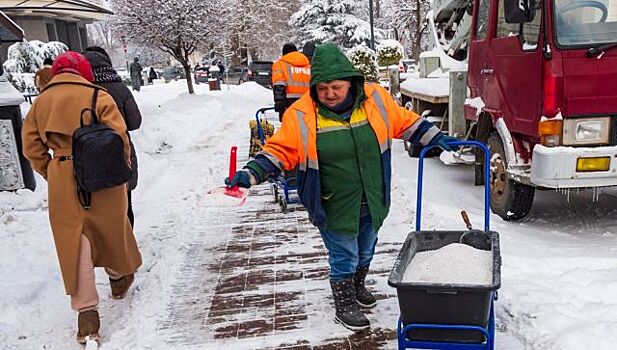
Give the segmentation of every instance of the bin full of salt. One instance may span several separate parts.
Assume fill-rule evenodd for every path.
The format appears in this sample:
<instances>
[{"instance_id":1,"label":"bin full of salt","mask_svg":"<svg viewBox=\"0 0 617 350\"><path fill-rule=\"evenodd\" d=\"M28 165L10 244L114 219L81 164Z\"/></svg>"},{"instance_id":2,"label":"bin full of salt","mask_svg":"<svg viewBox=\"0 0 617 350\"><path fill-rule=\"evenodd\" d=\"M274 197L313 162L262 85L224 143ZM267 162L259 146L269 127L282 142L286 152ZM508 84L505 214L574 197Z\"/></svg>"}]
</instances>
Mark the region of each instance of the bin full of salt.
<instances>
[{"instance_id":1,"label":"bin full of salt","mask_svg":"<svg viewBox=\"0 0 617 350\"><path fill-rule=\"evenodd\" d=\"M414 231L409 234L395 262L388 280L389 285L396 288L403 326L410 324L441 324L478 326L486 328L489 320L494 292L500 287L500 270L501 262L498 233L493 231L470 230L468 231ZM485 341L485 336L480 332L468 330L416 329L405 335L411 340L445 342L458 342L481 343Z\"/></svg>"}]
</instances>

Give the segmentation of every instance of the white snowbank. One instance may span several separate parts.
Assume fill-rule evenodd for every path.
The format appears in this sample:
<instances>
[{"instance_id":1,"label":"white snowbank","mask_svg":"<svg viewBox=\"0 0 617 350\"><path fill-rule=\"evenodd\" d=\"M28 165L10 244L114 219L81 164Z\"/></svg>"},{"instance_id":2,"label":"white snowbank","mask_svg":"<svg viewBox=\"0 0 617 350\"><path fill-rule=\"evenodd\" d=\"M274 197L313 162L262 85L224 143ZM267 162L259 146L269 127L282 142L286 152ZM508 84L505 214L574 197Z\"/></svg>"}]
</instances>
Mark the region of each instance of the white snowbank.
<instances>
[{"instance_id":1,"label":"white snowbank","mask_svg":"<svg viewBox=\"0 0 617 350\"><path fill-rule=\"evenodd\" d=\"M444 97L449 96L449 77L440 77L438 78L433 78L415 79L413 78L407 79L400 84L401 91L408 91L425 95L429 96Z\"/></svg>"}]
</instances>

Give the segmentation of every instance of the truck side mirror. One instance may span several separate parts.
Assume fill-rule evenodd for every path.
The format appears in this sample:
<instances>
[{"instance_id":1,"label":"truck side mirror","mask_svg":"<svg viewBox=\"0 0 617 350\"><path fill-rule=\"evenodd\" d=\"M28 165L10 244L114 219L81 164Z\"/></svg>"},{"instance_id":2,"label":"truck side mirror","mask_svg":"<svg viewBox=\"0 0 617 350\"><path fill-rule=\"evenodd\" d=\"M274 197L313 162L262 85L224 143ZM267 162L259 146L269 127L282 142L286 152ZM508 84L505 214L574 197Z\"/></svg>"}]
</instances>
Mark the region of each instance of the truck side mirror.
<instances>
[{"instance_id":1,"label":"truck side mirror","mask_svg":"<svg viewBox=\"0 0 617 350\"><path fill-rule=\"evenodd\" d=\"M506 23L512 23L516 24L533 22L535 15L536 0L505 0L504 5L505 19Z\"/></svg>"}]
</instances>

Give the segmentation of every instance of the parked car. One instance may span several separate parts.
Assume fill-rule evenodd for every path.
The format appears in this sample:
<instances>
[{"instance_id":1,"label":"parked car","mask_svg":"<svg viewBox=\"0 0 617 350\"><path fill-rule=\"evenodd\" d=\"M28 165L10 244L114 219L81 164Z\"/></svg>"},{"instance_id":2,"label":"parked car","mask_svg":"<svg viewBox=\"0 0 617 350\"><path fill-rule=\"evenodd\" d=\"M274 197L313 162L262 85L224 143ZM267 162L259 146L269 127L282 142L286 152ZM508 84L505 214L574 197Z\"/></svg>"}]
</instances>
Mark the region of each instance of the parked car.
<instances>
[{"instance_id":1,"label":"parked car","mask_svg":"<svg viewBox=\"0 0 617 350\"><path fill-rule=\"evenodd\" d=\"M166 83L172 80L184 79L185 77L184 71L182 68L176 67L165 67L162 72L161 76L165 81Z\"/></svg>"},{"instance_id":2,"label":"parked car","mask_svg":"<svg viewBox=\"0 0 617 350\"><path fill-rule=\"evenodd\" d=\"M209 76L209 66L198 66L200 67L195 67L194 72L194 80L196 84L203 83L207 83Z\"/></svg>"},{"instance_id":3,"label":"parked car","mask_svg":"<svg viewBox=\"0 0 617 350\"><path fill-rule=\"evenodd\" d=\"M402 59L399 63L399 72L402 73L411 73L415 71L415 60L411 59Z\"/></svg>"},{"instance_id":4,"label":"parked car","mask_svg":"<svg viewBox=\"0 0 617 350\"><path fill-rule=\"evenodd\" d=\"M226 73L223 73L223 79L228 79L228 83L233 84L238 83L236 84L241 84L248 81L248 67L244 66L231 66Z\"/></svg>"},{"instance_id":5,"label":"parked car","mask_svg":"<svg viewBox=\"0 0 617 350\"><path fill-rule=\"evenodd\" d=\"M254 61L249 65L247 73L248 81L254 81L263 86L268 88L272 87L272 61Z\"/></svg>"}]
</instances>

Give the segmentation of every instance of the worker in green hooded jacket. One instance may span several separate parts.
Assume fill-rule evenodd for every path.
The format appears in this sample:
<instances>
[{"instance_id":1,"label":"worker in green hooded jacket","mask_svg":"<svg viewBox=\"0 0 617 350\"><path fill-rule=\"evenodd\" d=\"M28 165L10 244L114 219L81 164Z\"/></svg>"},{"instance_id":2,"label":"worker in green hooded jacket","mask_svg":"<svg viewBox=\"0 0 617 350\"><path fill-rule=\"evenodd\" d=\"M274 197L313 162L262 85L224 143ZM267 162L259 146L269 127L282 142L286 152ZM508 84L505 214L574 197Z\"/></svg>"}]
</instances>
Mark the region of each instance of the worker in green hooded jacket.
<instances>
[{"instance_id":1,"label":"worker in green hooded jacket","mask_svg":"<svg viewBox=\"0 0 617 350\"><path fill-rule=\"evenodd\" d=\"M445 150L454 150L447 142L455 140L415 113L399 106L379 84L365 83L363 75L333 43L327 43L316 47L313 57L310 90L286 110L281 127L268 141L261 152L231 179L225 179L229 187L237 185L247 188L278 176L282 171L297 168L298 193L311 221L319 230L329 254L330 281L335 303L335 321L352 330L364 330L371 325L362 310L374 307L377 301L364 284L374 253L379 231L388 213L390 204L391 146L394 138L403 139L418 145L438 145Z\"/></svg>"}]
</instances>

